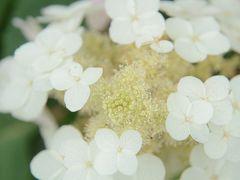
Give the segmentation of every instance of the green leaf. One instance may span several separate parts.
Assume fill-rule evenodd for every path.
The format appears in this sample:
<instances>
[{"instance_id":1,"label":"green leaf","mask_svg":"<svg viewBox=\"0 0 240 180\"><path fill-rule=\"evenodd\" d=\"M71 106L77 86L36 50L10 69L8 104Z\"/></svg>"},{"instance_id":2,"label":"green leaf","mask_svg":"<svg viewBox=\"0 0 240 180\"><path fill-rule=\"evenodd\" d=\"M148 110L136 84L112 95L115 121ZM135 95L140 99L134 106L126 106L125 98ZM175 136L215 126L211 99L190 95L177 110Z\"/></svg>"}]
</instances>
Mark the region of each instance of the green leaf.
<instances>
[{"instance_id":1,"label":"green leaf","mask_svg":"<svg viewBox=\"0 0 240 180\"><path fill-rule=\"evenodd\" d=\"M30 173L29 167L29 163L32 158L34 153L36 153L41 145L41 139L38 130L37 126L33 124L20 121L13 118L9 115L0 115L0 173L0 179L5 180L29 180L33 179Z\"/></svg>"}]
</instances>

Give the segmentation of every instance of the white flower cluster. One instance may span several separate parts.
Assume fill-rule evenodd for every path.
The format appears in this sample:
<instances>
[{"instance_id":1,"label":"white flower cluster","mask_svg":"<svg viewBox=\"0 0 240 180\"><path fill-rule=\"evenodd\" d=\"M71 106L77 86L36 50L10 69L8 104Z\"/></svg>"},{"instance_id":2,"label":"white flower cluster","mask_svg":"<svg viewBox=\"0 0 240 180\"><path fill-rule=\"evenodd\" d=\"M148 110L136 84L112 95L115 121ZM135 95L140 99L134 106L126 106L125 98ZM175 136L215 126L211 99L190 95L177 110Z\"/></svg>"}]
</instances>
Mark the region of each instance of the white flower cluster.
<instances>
[{"instance_id":1,"label":"white flower cluster","mask_svg":"<svg viewBox=\"0 0 240 180\"><path fill-rule=\"evenodd\" d=\"M192 76L183 77L178 84L177 91L169 96L167 104L169 113L166 123L166 128L171 137L179 141L187 139L190 136L196 141L203 144L205 152L210 158L217 159L223 158L232 161L240 161L240 154L238 150L240 147L240 120L239 122L240 114L239 108L240 84L240 76L238 75L229 82L227 78L223 76L214 76L205 81L204 83L200 80Z\"/></svg>"},{"instance_id":2,"label":"white flower cluster","mask_svg":"<svg viewBox=\"0 0 240 180\"><path fill-rule=\"evenodd\" d=\"M196 18L202 18L206 16L210 16L215 18L218 22L221 30L224 34L230 41L232 50L236 51L236 52L240 53L240 37L239 33L240 29L239 21L240 15L240 4L239 0L227 0L229 1L223 0L182 0L168 1L162 0L161 2L160 9L166 13L170 16L192 20Z\"/></svg>"},{"instance_id":3,"label":"white flower cluster","mask_svg":"<svg viewBox=\"0 0 240 180\"><path fill-rule=\"evenodd\" d=\"M137 155L142 146L142 140L141 136L137 131L131 130L127 130L119 137L116 133L109 129L99 129L96 133L95 137L89 144L84 140L79 131L72 126L62 126L54 135L51 142L50 148L41 152L35 156L31 163L31 171L36 178L40 179L87 180L127 180L125 179L134 180L146 180L151 178L151 180L163 180L165 175L165 170L162 161L152 154L145 154L138 156ZM145 171L146 166L149 171Z\"/></svg>"},{"instance_id":4,"label":"white flower cluster","mask_svg":"<svg viewBox=\"0 0 240 180\"><path fill-rule=\"evenodd\" d=\"M46 105L49 94L53 91L63 91L66 108L72 112L80 111L87 102L90 96L90 86L94 84L101 78L104 70L100 67L88 67L84 69L74 58L83 45L81 34L84 29L82 25L84 19L90 29L102 31L107 27L110 21L109 35L112 41L121 45L134 44L138 48L146 46L159 53L167 53L173 50L183 59L191 63L203 62L210 55L222 55L231 49L240 53L240 26L238 22L240 17L240 2L236 0L180 0L170 1L148 0L88 0L78 1L68 6L60 5L53 5L43 9L40 17L35 19L30 17L25 21L18 19L14 19L13 24L21 30L29 42L25 43L16 50L13 56L3 59L0 63L0 111L10 113L17 118L28 121L39 120ZM181 141L191 138L199 143L192 151L190 159L191 166L182 173L181 180L218 180L238 180L240 175L238 171L240 163L240 75L236 76L229 81L225 76L217 75L211 77L204 82L194 76L186 76L179 81L176 92L169 95L167 105L169 113L165 123L166 130L173 139ZM140 133L134 130L127 130L119 136L110 129L98 129L91 142L87 142L77 129L72 126L62 126L52 135L57 126L48 122L44 125L49 127L45 132L47 148L35 156L31 163L31 172L37 179L66 180L163 180L165 176L165 168L161 160L153 154L145 154L141 152L143 143ZM171 17L165 18L159 11L163 11ZM46 28L42 28L41 24L45 24Z\"/></svg>"},{"instance_id":5,"label":"white flower cluster","mask_svg":"<svg viewBox=\"0 0 240 180\"><path fill-rule=\"evenodd\" d=\"M220 28L217 22L214 18L210 17L204 17L196 18L190 21L181 18L175 17L177 18L171 18L167 19L166 24L166 31L168 35L174 42L175 51L184 59L192 63L203 61L207 58L207 55L217 55L222 54L226 52L230 49L230 44L228 39L224 35L220 33Z\"/></svg>"},{"instance_id":6,"label":"white flower cluster","mask_svg":"<svg viewBox=\"0 0 240 180\"><path fill-rule=\"evenodd\" d=\"M81 35L80 31L84 13L91 3L87 1L85 2L78 2L73 4L69 7L61 6L51 6L43 10L44 16L39 19L51 22L44 30L29 28L22 29L25 34L31 41L19 47L15 52L13 57L10 57L2 61L0 66L2 75L0 83L1 88L0 95L0 110L3 112L9 112L19 119L26 120L36 120L40 115L47 101L49 92L54 89L61 91L65 91L64 101L67 108L71 111L78 111L85 105L90 95L90 90L89 86L95 83L102 76L102 68L98 67L89 67L84 72L82 66L74 61L74 55L78 52L82 45ZM21 19L15 19L15 24L23 28L25 24ZM33 21L30 17L28 24L34 25Z\"/></svg>"},{"instance_id":7,"label":"white flower cluster","mask_svg":"<svg viewBox=\"0 0 240 180\"><path fill-rule=\"evenodd\" d=\"M227 52L230 48L229 39L222 34L218 22L211 15L219 11L213 6L207 5L208 2L195 0L179 0L172 2L161 2L158 0L126 0L122 1L114 0L106 0L105 4L107 13L112 19L111 26L109 31L111 39L115 42L121 44L128 44L135 43L137 47L144 45L149 44L152 49L160 53L169 53L174 47L176 52L184 59L189 62L194 63L205 60L208 55L219 55ZM175 18L168 18L166 22L159 10L160 9L165 10L169 15L178 16ZM162 37L164 33L168 35L168 37L174 41L174 45L168 40L163 40ZM186 16L191 16L192 20L185 20Z\"/></svg>"},{"instance_id":8,"label":"white flower cluster","mask_svg":"<svg viewBox=\"0 0 240 180\"><path fill-rule=\"evenodd\" d=\"M191 167L187 168L183 173L180 179L181 180L194 180L192 179L201 180L228 180L226 179L233 180L238 180L240 176L239 167L240 167L240 163L235 163L226 161L222 159L220 160L213 160L209 158L205 155L203 147L200 145L196 145L193 149L190 156L190 161Z\"/></svg>"}]
</instances>

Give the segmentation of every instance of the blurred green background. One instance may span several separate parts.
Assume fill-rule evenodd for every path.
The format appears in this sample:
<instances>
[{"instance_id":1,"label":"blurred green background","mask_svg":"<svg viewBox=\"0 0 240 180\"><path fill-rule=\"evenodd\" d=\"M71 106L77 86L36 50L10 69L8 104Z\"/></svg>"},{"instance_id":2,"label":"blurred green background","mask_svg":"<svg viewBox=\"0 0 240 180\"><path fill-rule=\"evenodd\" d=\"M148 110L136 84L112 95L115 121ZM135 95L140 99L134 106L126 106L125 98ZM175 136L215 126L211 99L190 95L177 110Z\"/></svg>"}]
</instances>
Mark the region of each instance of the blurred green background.
<instances>
[{"instance_id":1,"label":"blurred green background","mask_svg":"<svg viewBox=\"0 0 240 180\"><path fill-rule=\"evenodd\" d=\"M17 120L13 118L9 115L4 114L0 114L0 180L30 180L34 179L30 173L29 167L29 163L33 156L36 153L43 148L42 141L40 137L39 132L37 126L31 123L26 123L22 121ZM21 34L19 30L15 29L11 24L12 17L18 17L25 18L28 16L39 16L41 8L47 6L51 4L70 4L75 0L0 0L0 59L13 54L15 49L26 41Z\"/></svg>"}]
</instances>

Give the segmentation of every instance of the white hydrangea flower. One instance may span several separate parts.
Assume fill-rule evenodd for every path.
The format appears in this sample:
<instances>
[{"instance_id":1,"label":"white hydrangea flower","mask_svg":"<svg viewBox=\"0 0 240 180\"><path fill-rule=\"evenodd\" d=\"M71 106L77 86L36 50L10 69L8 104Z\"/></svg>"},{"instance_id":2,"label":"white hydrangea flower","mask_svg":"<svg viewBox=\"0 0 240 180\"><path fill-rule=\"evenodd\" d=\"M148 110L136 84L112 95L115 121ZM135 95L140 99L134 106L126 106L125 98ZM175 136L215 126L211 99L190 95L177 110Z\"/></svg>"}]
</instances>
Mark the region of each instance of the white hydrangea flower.
<instances>
[{"instance_id":1,"label":"white hydrangea flower","mask_svg":"<svg viewBox=\"0 0 240 180\"><path fill-rule=\"evenodd\" d=\"M106 176L98 174L94 168L94 162L96 157L98 153L98 150L96 145L94 141L90 142L90 144L86 143L84 140L76 139L74 140L70 140L63 144L62 148L61 149L61 153L64 157L64 164L67 168L67 170L63 178L63 180L112 180L112 176Z\"/></svg>"},{"instance_id":2,"label":"white hydrangea flower","mask_svg":"<svg viewBox=\"0 0 240 180\"><path fill-rule=\"evenodd\" d=\"M232 120L229 124L222 126L218 126L211 124L210 127L211 132L209 138L208 143L207 141L204 145L204 149L206 153L209 157L213 159L217 159L224 158L231 161L240 161L240 150L239 152L240 144L240 114L234 114Z\"/></svg>"},{"instance_id":3,"label":"white hydrangea flower","mask_svg":"<svg viewBox=\"0 0 240 180\"><path fill-rule=\"evenodd\" d=\"M213 116L210 121L218 125L226 124L230 122L232 118L233 109L231 103L229 96L230 92L230 85L229 80L224 76L222 76L218 75L220 76L215 76L211 77L208 79L203 83L200 79L190 76L183 77L178 84L178 92L183 94L189 98L191 99L191 101L201 100L205 101L213 106L214 111Z\"/></svg>"},{"instance_id":4,"label":"white hydrangea flower","mask_svg":"<svg viewBox=\"0 0 240 180\"><path fill-rule=\"evenodd\" d=\"M58 90L66 90L64 97L64 101L66 105L67 108L71 111L77 111L81 109L86 103L90 95L90 90L89 86L97 82L102 75L103 70L101 69L103 68L93 68L95 67L87 68L84 72L82 66L78 63L71 61L69 61L64 65L60 68L55 70L51 75L50 79L53 87Z\"/></svg>"},{"instance_id":5,"label":"white hydrangea flower","mask_svg":"<svg viewBox=\"0 0 240 180\"><path fill-rule=\"evenodd\" d=\"M82 40L79 34L77 33L67 33L55 28L46 28L41 32L39 33L34 42L28 49L30 51L26 51L24 52L29 54L25 54L26 58L35 57L34 59L33 66L34 70L41 73L46 73L50 72L59 66L64 62L64 60L71 58L80 48L82 44ZM32 49L29 48L31 47Z\"/></svg>"},{"instance_id":6,"label":"white hydrangea flower","mask_svg":"<svg viewBox=\"0 0 240 180\"><path fill-rule=\"evenodd\" d=\"M219 22L221 27L222 32L227 36L230 41L232 49L237 52L240 53L240 34L239 36L240 26L239 22L240 14L240 4L239 0L227 0L229 1L221 0L209 0L213 7L214 6L219 9L219 11L215 16Z\"/></svg>"},{"instance_id":7,"label":"white hydrangea flower","mask_svg":"<svg viewBox=\"0 0 240 180\"><path fill-rule=\"evenodd\" d=\"M100 151L96 158L95 164L95 168L99 174L108 175L112 175L118 171L123 174L126 175L133 175L137 172L138 163L136 155L140 150L142 145L142 140L141 136L137 131L131 130L125 131L119 138L115 132L109 129L100 129L96 132L95 139L96 143Z\"/></svg>"},{"instance_id":8,"label":"white hydrangea flower","mask_svg":"<svg viewBox=\"0 0 240 180\"><path fill-rule=\"evenodd\" d=\"M213 109L210 103L207 102L202 100L198 100L191 103L189 99L183 95L179 93L174 93L169 96L168 101L169 102L167 102L169 114L166 121L166 127L167 131L170 135L172 137L176 140L184 140L188 138L190 134L192 138L198 142L202 143L207 141L208 140L209 132L208 126L206 124L211 118L213 113Z\"/></svg>"},{"instance_id":9,"label":"white hydrangea flower","mask_svg":"<svg viewBox=\"0 0 240 180\"><path fill-rule=\"evenodd\" d=\"M50 142L50 146L49 149L42 151L34 157L31 163L31 171L34 176L39 179L50 179L57 180L59 179L66 180L112 180L112 176L106 176L98 174L94 168L95 159L99 151L94 141L90 142L89 144L84 141L79 131L71 125L66 125L68 126L63 126L57 130Z\"/></svg>"},{"instance_id":10,"label":"white hydrangea flower","mask_svg":"<svg viewBox=\"0 0 240 180\"><path fill-rule=\"evenodd\" d=\"M35 72L46 73L50 72L54 69L59 66L67 59L71 58L80 48L82 44L81 38L78 34L74 33L66 33L60 30L53 28L46 28L37 35L34 42L26 43L16 50L15 55L17 61L24 61L25 64L30 65L30 63Z\"/></svg>"},{"instance_id":11,"label":"white hydrangea flower","mask_svg":"<svg viewBox=\"0 0 240 180\"><path fill-rule=\"evenodd\" d=\"M161 40L157 42L153 42L150 46L151 49L159 53L168 53L172 51L174 47L173 46L172 42L171 42L167 40Z\"/></svg>"},{"instance_id":12,"label":"white hydrangea flower","mask_svg":"<svg viewBox=\"0 0 240 180\"><path fill-rule=\"evenodd\" d=\"M120 44L130 44L135 42L138 47L145 43L152 41L156 38L160 38L163 34L165 29L165 22L163 16L158 12L159 8L159 0L120 0L122 1L116 0L106 0L105 4L106 12L113 20L111 23L110 32L110 36L113 41Z\"/></svg>"},{"instance_id":13,"label":"white hydrangea flower","mask_svg":"<svg viewBox=\"0 0 240 180\"><path fill-rule=\"evenodd\" d=\"M69 125L65 126L63 126L57 130L52 139L50 145L49 149L45 150L42 151L35 156L31 162L30 166L32 174L38 179L51 179L55 180L63 178L66 173L67 169L64 163L64 157L62 153L61 152L63 144L69 141L70 140L78 140L82 141L82 137L79 131L73 127Z\"/></svg>"},{"instance_id":14,"label":"white hydrangea flower","mask_svg":"<svg viewBox=\"0 0 240 180\"><path fill-rule=\"evenodd\" d=\"M230 94L234 110L235 113L240 113L240 75L235 76L234 78L232 78L230 82L231 86L231 94Z\"/></svg>"},{"instance_id":15,"label":"white hydrangea flower","mask_svg":"<svg viewBox=\"0 0 240 180\"><path fill-rule=\"evenodd\" d=\"M185 18L193 18L216 14L218 12L218 8L216 8L212 6L205 0L177 0L173 1L159 1L161 2L160 6L160 10L164 11L165 12L170 16Z\"/></svg>"},{"instance_id":16,"label":"white hydrangea flower","mask_svg":"<svg viewBox=\"0 0 240 180\"><path fill-rule=\"evenodd\" d=\"M213 160L207 157L204 152L202 145L198 145L193 148L193 149L190 156L190 161L191 167L185 170L181 176L180 180L194 180L192 179L199 180L238 180L240 175L239 170L240 164L238 163L233 163L222 160Z\"/></svg>"},{"instance_id":17,"label":"white hydrangea flower","mask_svg":"<svg viewBox=\"0 0 240 180\"><path fill-rule=\"evenodd\" d=\"M208 55L217 55L222 54L226 52L230 49L230 44L228 39L224 35L220 33L220 29L218 23L211 17L204 17L202 18L197 18L193 20L189 21L179 18L169 18L166 22L166 31L170 38L174 40L174 44L175 50L183 59L189 62L194 63L202 61L206 59Z\"/></svg>"},{"instance_id":18,"label":"white hydrangea flower","mask_svg":"<svg viewBox=\"0 0 240 180\"><path fill-rule=\"evenodd\" d=\"M6 82L3 89L1 89L1 94L0 103L3 109L8 112L12 113L15 117L26 121L35 120L41 113L46 103L48 96L47 91L40 90L37 88L41 86L42 83L31 70L30 68L25 66L24 61L18 63L16 60L10 60L12 61L9 73L8 82ZM20 65L24 65L25 69Z\"/></svg>"},{"instance_id":19,"label":"white hydrangea flower","mask_svg":"<svg viewBox=\"0 0 240 180\"><path fill-rule=\"evenodd\" d=\"M119 173L118 173L114 176L114 180L164 180L166 172L165 169L163 162L158 157L153 155L154 154L144 154L139 156L138 157L138 168L136 174L133 176L125 176Z\"/></svg>"},{"instance_id":20,"label":"white hydrangea flower","mask_svg":"<svg viewBox=\"0 0 240 180\"><path fill-rule=\"evenodd\" d=\"M42 16L38 18L40 22L46 23L50 23L50 27L54 27L65 31L78 31L79 27L80 26L85 15L87 10L91 7L92 3L91 1L77 1L68 6L62 5L52 5L45 8L43 8L41 12Z\"/></svg>"}]
</instances>

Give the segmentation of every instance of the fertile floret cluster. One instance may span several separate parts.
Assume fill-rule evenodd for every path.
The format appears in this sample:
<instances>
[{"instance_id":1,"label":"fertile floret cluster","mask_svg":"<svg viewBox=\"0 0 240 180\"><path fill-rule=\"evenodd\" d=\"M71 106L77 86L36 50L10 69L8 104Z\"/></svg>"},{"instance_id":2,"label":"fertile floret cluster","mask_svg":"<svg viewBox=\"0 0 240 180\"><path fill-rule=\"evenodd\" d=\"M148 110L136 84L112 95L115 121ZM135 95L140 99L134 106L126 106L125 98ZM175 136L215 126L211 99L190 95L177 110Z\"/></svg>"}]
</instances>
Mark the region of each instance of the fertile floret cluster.
<instances>
[{"instance_id":1,"label":"fertile floret cluster","mask_svg":"<svg viewBox=\"0 0 240 180\"><path fill-rule=\"evenodd\" d=\"M76 2L68 6L54 5L44 8L40 17L25 20L15 19L13 24L21 30L29 42L19 47L12 56L0 62L0 110L23 120L31 120L39 125L47 148L35 156L31 163L32 174L38 179L71 180L170 180L177 178L183 180L201 179L208 180L238 180L240 175L238 171L240 163L240 55L240 44L239 33L240 3L236 0L177 0L173 1L145 0L88 0ZM47 102L50 97L57 100L56 110L61 113L63 104L75 118L72 126L62 126L57 130L57 123L49 113Z\"/></svg>"}]
</instances>

